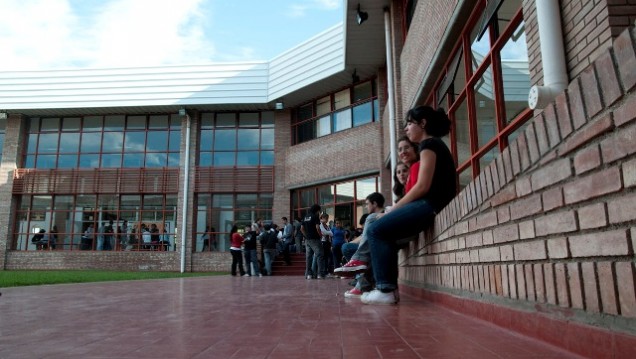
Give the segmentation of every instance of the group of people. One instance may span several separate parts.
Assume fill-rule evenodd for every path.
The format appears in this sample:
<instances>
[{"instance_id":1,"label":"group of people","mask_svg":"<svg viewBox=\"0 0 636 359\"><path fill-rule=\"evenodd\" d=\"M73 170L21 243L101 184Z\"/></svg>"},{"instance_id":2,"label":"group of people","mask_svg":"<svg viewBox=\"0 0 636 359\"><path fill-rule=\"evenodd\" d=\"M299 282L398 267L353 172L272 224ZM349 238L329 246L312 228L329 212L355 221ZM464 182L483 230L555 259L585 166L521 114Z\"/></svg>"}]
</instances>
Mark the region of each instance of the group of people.
<instances>
[{"instance_id":1,"label":"group of people","mask_svg":"<svg viewBox=\"0 0 636 359\"><path fill-rule=\"evenodd\" d=\"M124 250L128 249L135 250L168 250L171 244L170 237L165 228L161 232L155 223L148 226L143 222L138 226L136 232L134 228L130 228L127 220L123 220L123 222L114 229L114 224L112 219L107 222L103 222L96 232L92 223L88 225L82 236L80 245L80 249L85 250L93 249L93 242L96 237L97 241L94 249L107 251L115 249L118 250Z\"/></svg>"},{"instance_id":2,"label":"group of people","mask_svg":"<svg viewBox=\"0 0 636 359\"><path fill-rule=\"evenodd\" d=\"M37 250L47 250L45 249L55 250L57 245L58 237L58 230L55 224L47 233L45 229L41 229L31 238L31 242L35 245Z\"/></svg>"},{"instance_id":3,"label":"group of people","mask_svg":"<svg viewBox=\"0 0 636 359\"><path fill-rule=\"evenodd\" d=\"M360 298L364 304L397 304L399 300L398 289L398 251L401 244L413 238L433 223L434 216L450 202L456 194L456 176L455 163L449 150L441 138L450 132L450 121L445 112L426 106L419 106L408 111L404 130L407 135L398 142L398 152L401 162L397 165L394 173L396 184L393 189L398 199L392 207L384 207L385 198L379 193L373 193L367 196L365 203L368 214L364 220L362 235L358 239L343 246L343 255L349 259L347 263L334 271L338 273L357 274L353 288L345 293L346 298ZM319 227L313 229L314 217L319 215L319 205L304 222L315 247L315 241Z\"/></svg>"},{"instance_id":4,"label":"group of people","mask_svg":"<svg viewBox=\"0 0 636 359\"><path fill-rule=\"evenodd\" d=\"M230 231L230 252L232 257L231 272L232 276L255 276L272 275L272 265L276 257L279 253L283 254L285 263L290 266L291 258L290 254L294 241L294 227L288 220L286 216L281 218L283 223L280 227L276 224L272 223L264 223L262 219L259 219L251 225L245 225L243 234L239 233L238 225L233 225ZM261 245L261 257L263 260L263 265L259 262L257 249L259 241ZM243 264L245 261L245 268Z\"/></svg>"}]
</instances>

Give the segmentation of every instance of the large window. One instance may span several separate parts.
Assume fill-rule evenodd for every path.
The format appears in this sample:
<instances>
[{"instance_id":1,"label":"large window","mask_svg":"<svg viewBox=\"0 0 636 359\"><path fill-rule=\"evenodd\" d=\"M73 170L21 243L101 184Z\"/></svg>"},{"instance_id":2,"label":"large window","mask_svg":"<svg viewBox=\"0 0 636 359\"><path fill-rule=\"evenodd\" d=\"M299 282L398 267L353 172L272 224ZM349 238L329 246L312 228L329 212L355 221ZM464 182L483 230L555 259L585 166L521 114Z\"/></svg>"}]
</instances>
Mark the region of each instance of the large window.
<instances>
[{"instance_id":1,"label":"large window","mask_svg":"<svg viewBox=\"0 0 636 359\"><path fill-rule=\"evenodd\" d=\"M359 219L365 212L364 205L366 196L374 192L378 192L378 184L379 178L374 176L340 182L324 184L292 191L292 206L294 217L301 218L305 216L309 208L314 204L319 204L324 212L330 214L330 220L339 219L343 224L343 226L354 229L358 227Z\"/></svg>"},{"instance_id":2,"label":"large window","mask_svg":"<svg viewBox=\"0 0 636 359\"><path fill-rule=\"evenodd\" d=\"M199 159L198 165L202 167L251 166L274 166L274 112L267 112L241 113L203 113L201 120Z\"/></svg>"},{"instance_id":3,"label":"large window","mask_svg":"<svg viewBox=\"0 0 636 359\"><path fill-rule=\"evenodd\" d=\"M89 194L77 195L22 195L17 213L17 221L13 248L17 250L103 250L126 251L153 250L174 250L176 230L177 194L118 195L114 194L93 195ZM41 230L46 245L40 245L32 240ZM143 228L148 228L152 243L144 243ZM57 238L49 243L53 232ZM112 227L112 232L103 229L108 227Z\"/></svg>"},{"instance_id":4,"label":"large window","mask_svg":"<svg viewBox=\"0 0 636 359\"><path fill-rule=\"evenodd\" d=\"M527 97L530 86L527 49L521 0L481 0L458 41L442 75L438 80L429 102L446 109L453 122L449 145L458 164L458 173L461 187L465 186L506 147L511 139L518 134L532 115L527 103Z\"/></svg>"},{"instance_id":5,"label":"large window","mask_svg":"<svg viewBox=\"0 0 636 359\"><path fill-rule=\"evenodd\" d=\"M28 146L24 167L41 169L104 168L138 168L161 167L178 167L181 137L181 116L167 115L119 115L52 118L35 118L31 119L28 137Z\"/></svg>"},{"instance_id":6,"label":"large window","mask_svg":"<svg viewBox=\"0 0 636 359\"><path fill-rule=\"evenodd\" d=\"M195 251L228 251L230 246L229 232L235 223L242 232L245 225L250 225L260 219L264 221L272 221L273 194L264 193L248 193L234 194L228 193L226 194L198 194L195 217L196 221L193 246ZM207 238L211 240L207 243Z\"/></svg>"},{"instance_id":7,"label":"large window","mask_svg":"<svg viewBox=\"0 0 636 359\"><path fill-rule=\"evenodd\" d=\"M324 136L379 120L379 106L376 88L374 81L366 81L295 108L293 112L292 140L293 144L298 144Z\"/></svg>"}]
</instances>

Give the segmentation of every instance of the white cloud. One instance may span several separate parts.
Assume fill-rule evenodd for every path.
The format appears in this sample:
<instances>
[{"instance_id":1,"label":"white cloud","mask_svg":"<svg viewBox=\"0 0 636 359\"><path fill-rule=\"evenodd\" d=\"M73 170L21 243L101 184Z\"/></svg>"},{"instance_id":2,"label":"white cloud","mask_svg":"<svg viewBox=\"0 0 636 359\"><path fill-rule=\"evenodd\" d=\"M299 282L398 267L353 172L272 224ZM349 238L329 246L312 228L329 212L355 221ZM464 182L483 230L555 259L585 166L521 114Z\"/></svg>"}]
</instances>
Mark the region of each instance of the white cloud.
<instances>
[{"instance_id":1,"label":"white cloud","mask_svg":"<svg viewBox=\"0 0 636 359\"><path fill-rule=\"evenodd\" d=\"M214 45L204 38L203 24L204 20L199 7L202 0L116 0L96 2L90 5L78 1L77 6L92 6L87 13L80 17L69 0L2 0L3 20L0 24L0 48L5 49L0 57L0 69L7 70L94 67L153 66L160 65L209 62L214 53Z\"/></svg>"}]
</instances>

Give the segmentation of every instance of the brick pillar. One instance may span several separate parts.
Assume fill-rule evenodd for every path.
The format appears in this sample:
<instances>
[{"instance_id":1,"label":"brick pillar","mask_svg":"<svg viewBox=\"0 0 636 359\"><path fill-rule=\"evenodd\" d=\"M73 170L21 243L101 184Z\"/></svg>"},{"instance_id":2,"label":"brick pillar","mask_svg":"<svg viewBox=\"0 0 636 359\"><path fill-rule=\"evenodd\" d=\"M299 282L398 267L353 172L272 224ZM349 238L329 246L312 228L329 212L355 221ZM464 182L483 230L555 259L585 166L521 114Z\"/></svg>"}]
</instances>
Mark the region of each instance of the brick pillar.
<instances>
[{"instance_id":1,"label":"brick pillar","mask_svg":"<svg viewBox=\"0 0 636 359\"><path fill-rule=\"evenodd\" d=\"M273 222L280 225L282 222L281 218L285 216L289 219L290 223L293 221L293 216L291 215L290 192L287 188L286 169L287 155L287 150L291 145L291 115L288 109L283 111L276 111L275 116L275 140L274 151L275 155L274 192L272 218Z\"/></svg>"},{"instance_id":2,"label":"brick pillar","mask_svg":"<svg viewBox=\"0 0 636 359\"><path fill-rule=\"evenodd\" d=\"M21 164L23 152L25 147L27 118L19 114L17 115L9 115L5 133L4 147L2 149L2 161L0 165L0 269L4 270L6 266L7 250L11 248L13 229L17 204L17 200L12 194L13 181L15 170Z\"/></svg>"}]
</instances>

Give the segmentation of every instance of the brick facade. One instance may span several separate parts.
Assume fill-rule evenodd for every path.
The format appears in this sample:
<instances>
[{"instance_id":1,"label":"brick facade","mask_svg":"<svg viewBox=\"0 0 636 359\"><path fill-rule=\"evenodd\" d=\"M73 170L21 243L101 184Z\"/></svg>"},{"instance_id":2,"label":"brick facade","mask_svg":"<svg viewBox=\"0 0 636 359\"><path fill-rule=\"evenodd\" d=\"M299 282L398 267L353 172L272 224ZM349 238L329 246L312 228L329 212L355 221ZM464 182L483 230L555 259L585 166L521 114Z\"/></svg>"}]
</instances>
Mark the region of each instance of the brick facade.
<instances>
[{"instance_id":1,"label":"brick facade","mask_svg":"<svg viewBox=\"0 0 636 359\"><path fill-rule=\"evenodd\" d=\"M636 32L633 27L616 38L612 48L606 50L574 79L565 93L555 100L543 113L537 114L520 136L437 216L434 234L422 236L401 254L400 280L414 292L414 288L427 288L424 295L460 306L462 298L478 299L476 306L486 310L523 310L521 314L507 313L507 320L513 317L527 319L527 313L541 314L521 329L525 333L587 355L587 346L576 347L571 341L591 325L605 329L601 351L613 352L612 346L624 332L636 335L636 269L634 265L634 221L636 217L636 195L634 191L634 166L636 150L636 96L634 76L636 69ZM544 332L546 322L555 327L572 326L571 332L558 338L548 338ZM497 318L487 318L495 313L475 313L500 324Z\"/></svg>"}]
</instances>

